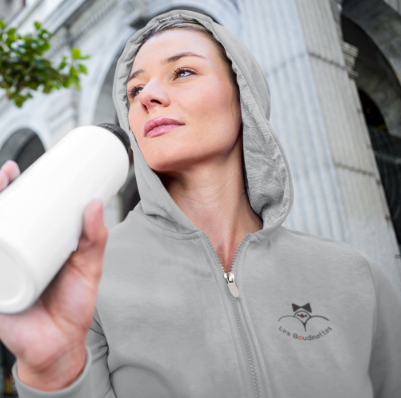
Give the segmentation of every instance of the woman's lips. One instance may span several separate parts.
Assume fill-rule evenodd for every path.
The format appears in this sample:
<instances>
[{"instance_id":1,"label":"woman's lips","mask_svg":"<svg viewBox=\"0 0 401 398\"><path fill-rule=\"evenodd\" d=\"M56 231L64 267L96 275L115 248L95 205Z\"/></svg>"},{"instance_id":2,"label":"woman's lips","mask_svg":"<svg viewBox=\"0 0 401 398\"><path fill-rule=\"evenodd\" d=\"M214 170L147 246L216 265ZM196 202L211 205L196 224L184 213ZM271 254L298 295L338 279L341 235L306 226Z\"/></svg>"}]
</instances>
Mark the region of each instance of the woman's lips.
<instances>
[{"instance_id":1,"label":"woman's lips","mask_svg":"<svg viewBox=\"0 0 401 398\"><path fill-rule=\"evenodd\" d=\"M147 138L157 136L165 133L171 130L181 126L182 125L162 125L164 126L157 127L153 129L147 134L146 135Z\"/></svg>"},{"instance_id":2,"label":"woman's lips","mask_svg":"<svg viewBox=\"0 0 401 398\"><path fill-rule=\"evenodd\" d=\"M181 126L183 124L176 120L168 118L166 118L160 117L162 118L157 118L149 121L145 124L144 128L145 136L148 137L152 137L160 135L165 133L173 129Z\"/></svg>"}]
</instances>

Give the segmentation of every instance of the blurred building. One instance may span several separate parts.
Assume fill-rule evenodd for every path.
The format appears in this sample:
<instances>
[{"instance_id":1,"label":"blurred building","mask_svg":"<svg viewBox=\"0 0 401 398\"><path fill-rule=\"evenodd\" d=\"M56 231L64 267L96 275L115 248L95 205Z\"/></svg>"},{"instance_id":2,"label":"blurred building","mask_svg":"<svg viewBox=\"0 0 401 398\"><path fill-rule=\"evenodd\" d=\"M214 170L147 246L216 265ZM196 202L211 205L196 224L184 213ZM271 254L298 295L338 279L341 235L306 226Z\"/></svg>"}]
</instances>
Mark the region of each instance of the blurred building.
<instances>
[{"instance_id":1,"label":"blurred building","mask_svg":"<svg viewBox=\"0 0 401 398\"><path fill-rule=\"evenodd\" d=\"M54 35L49 57L57 62L72 47L77 46L92 57L86 63L89 73L82 77L82 90L61 90L48 95L38 93L19 110L0 93L0 166L8 159L15 159L24 170L76 126L116 121L116 114L111 96L113 77L117 60L127 39L153 16L172 9L183 8L205 13L240 37L257 58L269 81L272 95L272 123L288 156L294 182L295 196L294 206L284 226L347 242L375 259L383 268L401 295L401 70L401 0L203 0L24 0L18 1L0 0L0 15L22 32L30 31L36 19ZM139 200L133 170L118 196L106 207L105 218L110 227L122 221Z\"/></svg>"}]
</instances>

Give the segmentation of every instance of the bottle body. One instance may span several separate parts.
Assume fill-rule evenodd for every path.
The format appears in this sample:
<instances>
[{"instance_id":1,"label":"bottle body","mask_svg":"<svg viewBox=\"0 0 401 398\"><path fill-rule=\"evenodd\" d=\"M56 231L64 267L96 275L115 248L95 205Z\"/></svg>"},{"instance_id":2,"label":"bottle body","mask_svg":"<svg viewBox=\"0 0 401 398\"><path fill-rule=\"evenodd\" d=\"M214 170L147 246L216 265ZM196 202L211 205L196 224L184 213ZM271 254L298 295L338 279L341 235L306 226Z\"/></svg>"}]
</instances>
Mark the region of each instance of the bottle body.
<instances>
[{"instance_id":1,"label":"bottle body","mask_svg":"<svg viewBox=\"0 0 401 398\"><path fill-rule=\"evenodd\" d=\"M0 194L0 313L16 313L24 310L34 303L77 246L82 230L84 209L91 199L100 198L105 207L125 182L129 169L129 159L126 149L118 137L105 128L93 126L84 126L73 130L33 164L16 180Z\"/></svg>"}]
</instances>

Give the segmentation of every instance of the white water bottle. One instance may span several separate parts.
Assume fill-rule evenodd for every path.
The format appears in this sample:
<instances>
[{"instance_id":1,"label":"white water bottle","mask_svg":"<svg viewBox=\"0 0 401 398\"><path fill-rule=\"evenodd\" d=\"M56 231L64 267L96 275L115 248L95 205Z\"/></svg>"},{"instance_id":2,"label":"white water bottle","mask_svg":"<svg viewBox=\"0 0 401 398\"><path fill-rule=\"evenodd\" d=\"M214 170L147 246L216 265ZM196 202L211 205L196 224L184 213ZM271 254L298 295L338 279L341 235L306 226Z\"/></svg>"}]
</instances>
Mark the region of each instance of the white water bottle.
<instances>
[{"instance_id":1,"label":"white water bottle","mask_svg":"<svg viewBox=\"0 0 401 398\"><path fill-rule=\"evenodd\" d=\"M0 194L0 313L16 313L25 310L35 302L77 246L82 233L84 209L91 199L101 198L104 208L126 181L132 157L132 152L128 135L120 127L110 124L104 124L97 126L85 126L74 129L36 161Z\"/></svg>"}]
</instances>

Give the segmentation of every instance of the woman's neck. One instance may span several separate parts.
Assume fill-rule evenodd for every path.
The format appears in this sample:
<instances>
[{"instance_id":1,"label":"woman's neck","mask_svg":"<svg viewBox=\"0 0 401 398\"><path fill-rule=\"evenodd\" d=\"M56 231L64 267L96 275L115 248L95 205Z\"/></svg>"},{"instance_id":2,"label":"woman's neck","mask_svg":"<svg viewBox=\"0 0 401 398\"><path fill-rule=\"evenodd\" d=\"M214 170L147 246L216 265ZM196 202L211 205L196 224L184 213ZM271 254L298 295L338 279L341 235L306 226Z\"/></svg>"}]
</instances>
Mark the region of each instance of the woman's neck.
<instances>
[{"instance_id":1,"label":"woman's neck","mask_svg":"<svg viewBox=\"0 0 401 398\"><path fill-rule=\"evenodd\" d=\"M234 154L222 162L197 165L173 176L161 176L162 182L173 199L190 221L198 228L206 232L221 261L226 272L231 270L233 260L237 249L244 236L248 233L253 233L263 228L262 221L253 211L249 203L244 181L242 162L243 157Z\"/></svg>"}]
</instances>

